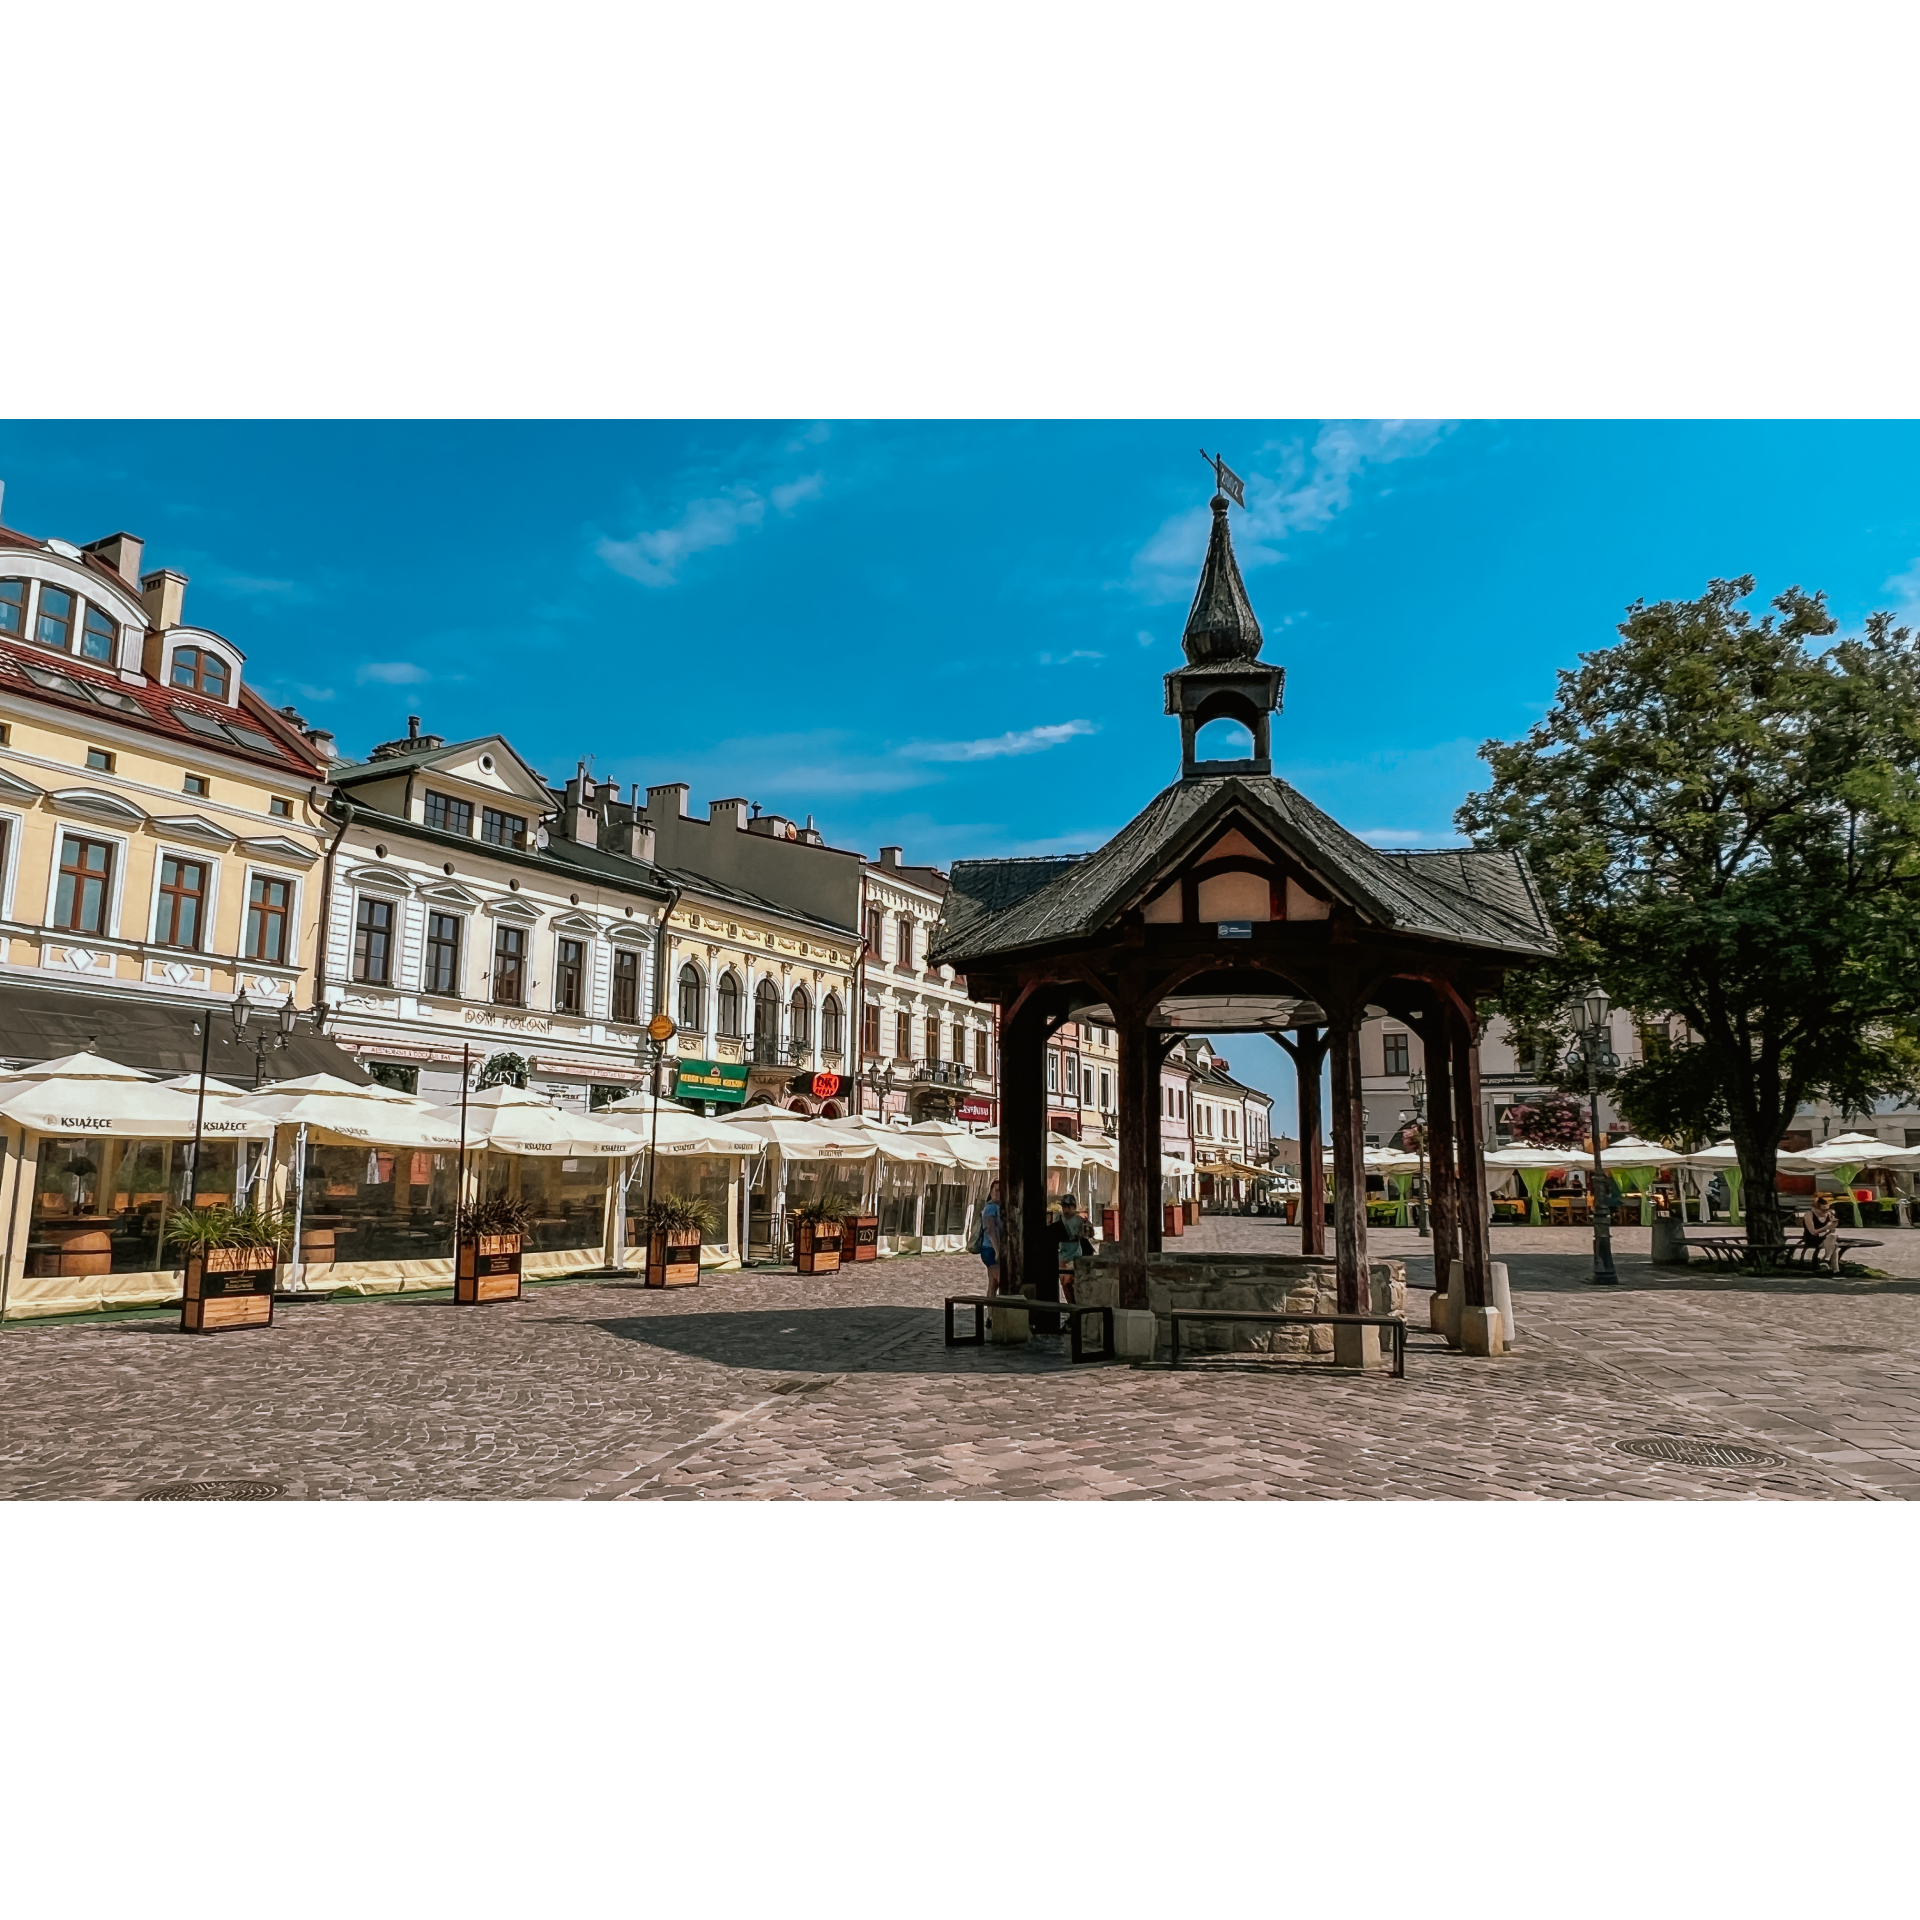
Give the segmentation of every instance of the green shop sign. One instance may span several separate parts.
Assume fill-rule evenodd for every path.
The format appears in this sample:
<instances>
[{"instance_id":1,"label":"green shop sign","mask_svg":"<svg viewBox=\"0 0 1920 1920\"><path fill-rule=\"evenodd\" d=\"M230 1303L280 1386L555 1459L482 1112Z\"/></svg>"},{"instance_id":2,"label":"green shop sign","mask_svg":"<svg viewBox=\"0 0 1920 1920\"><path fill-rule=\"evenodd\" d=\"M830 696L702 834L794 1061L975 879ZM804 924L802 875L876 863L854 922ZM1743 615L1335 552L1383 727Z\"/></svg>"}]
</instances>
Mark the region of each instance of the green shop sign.
<instances>
[{"instance_id":1,"label":"green shop sign","mask_svg":"<svg viewBox=\"0 0 1920 1920\"><path fill-rule=\"evenodd\" d=\"M677 1063L676 1096L710 1101L722 1104L743 1104L746 1098L748 1085L748 1069L746 1065L698 1060L682 1060Z\"/></svg>"}]
</instances>

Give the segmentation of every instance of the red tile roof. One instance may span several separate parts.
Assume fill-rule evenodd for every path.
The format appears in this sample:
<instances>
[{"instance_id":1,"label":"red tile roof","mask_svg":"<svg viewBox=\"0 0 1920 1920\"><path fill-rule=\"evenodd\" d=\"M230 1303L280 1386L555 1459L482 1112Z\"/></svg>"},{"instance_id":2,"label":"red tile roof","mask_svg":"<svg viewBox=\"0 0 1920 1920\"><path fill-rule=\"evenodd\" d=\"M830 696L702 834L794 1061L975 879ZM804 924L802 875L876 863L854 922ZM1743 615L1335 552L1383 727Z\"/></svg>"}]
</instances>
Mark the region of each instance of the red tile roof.
<instances>
[{"instance_id":1,"label":"red tile roof","mask_svg":"<svg viewBox=\"0 0 1920 1920\"><path fill-rule=\"evenodd\" d=\"M191 742L310 781L325 779L325 769L300 735L242 682L237 708L160 685L143 677L138 684L122 679L119 673L65 654L10 642L0 642L0 689L37 699L77 717L103 718L179 742ZM84 691L75 695L40 684L28 676L27 668L58 675L84 689L97 687L108 697L98 701ZM260 736L266 744L254 745L225 732L227 726L240 726ZM180 717L183 713L203 718L200 729ZM220 722L223 738L205 729Z\"/></svg>"}]
</instances>

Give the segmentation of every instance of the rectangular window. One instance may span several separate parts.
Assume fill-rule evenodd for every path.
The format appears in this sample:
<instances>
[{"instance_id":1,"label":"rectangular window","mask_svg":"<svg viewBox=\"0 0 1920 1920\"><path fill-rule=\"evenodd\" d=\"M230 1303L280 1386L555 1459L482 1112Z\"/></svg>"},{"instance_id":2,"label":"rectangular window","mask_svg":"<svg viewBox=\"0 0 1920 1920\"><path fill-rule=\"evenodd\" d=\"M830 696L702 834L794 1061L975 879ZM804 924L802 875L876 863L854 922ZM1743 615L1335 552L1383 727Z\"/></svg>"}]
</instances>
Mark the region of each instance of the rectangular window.
<instances>
[{"instance_id":1,"label":"rectangular window","mask_svg":"<svg viewBox=\"0 0 1920 1920\"><path fill-rule=\"evenodd\" d=\"M1111 1072L1102 1070L1099 1077L1099 1104L1102 1109L1112 1110L1114 1105Z\"/></svg>"},{"instance_id":2,"label":"rectangular window","mask_svg":"<svg viewBox=\"0 0 1920 1920\"><path fill-rule=\"evenodd\" d=\"M496 927L492 975L492 999L496 1004L517 1006L525 1003L525 980L526 930L518 926L500 925Z\"/></svg>"},{"instance_id":3,"label":"rectangular window","mask_svg":"<svg viewBox=\"0 0 1920 1920\"><path fill-rule=\"evenodd\" d=\"M55 926L66 931L106 934L112 871L113 849L110 843L67 835L63 840L54 919Z\"/></svg>"},{"instance_id":4,"label":"rectangular window","mask_svg":"<svg viewBox=\"0 0 1920 1920\"><path fill-rule=\"evenodd\" d=\"M66 651L70 644L75 602L73 594L43 584L41 591L33 638L41 645Z\"/></svg>"},{"instance_id":5,"label":"rectangular window","mask_svg":"<svg viewBox=\"0 0 1920 1920\"><path fill-rule=\"evenodd\" d=\"M210 780L204 776L189 774L184 779L183 791L188 795L207 798L210 794Z\"/></svg>"},{"instance_id":6,"label":"rectangular window","mask_svg":"<svg viewBox=\"0 0 1920 1920\"><path fill-rule=\"evenodd\" d=\"M115 771L115 757L111 752L100 749L89 749L86 756L86 765L89 770L111 772Z\"/></svg>"},{"instance_id":7,"label":"rectangular window","mask_svg":"<svg viewBox=\"0 0 1920 1920\"><path fill-rule=\"evenodd\" d=\"M897 920L897 966L902 970L912 970L914 963L914 943L915 923L910 917L902 915Z\"/></svg>"},{"instance_id":8,"label":"rectangular window","mask_svg":"<svg viewBox=\"0 0 1920 1920\"><path fill-rule=\"evenodd\" d=\"M292 818L292 802L284 796L270 797L269 806L270 815L277 818Z\"/></svg>"},{"instance_id":9,"label":"rectangular window","mask_svg":"<svg viewBox=\"0 0 1920 1920\"><path fill-rule=\"evenodd\" d=\"M0 635L19 635L24 629L27 583L23 578L0 580Z\"/></svg>"},{"instance_id":10,"label":"rectangular window","mask_svg":"<svg viewBox=\"0 0 1920 1920\"><path fill-rule=\"evenodd\" d=\"M1409 1072L1409 1035L1403 1032L1388 1032L1383 1036L1384 1054L1384 1073L1391 1076L1403 1076Z\"/></svg>"},{"instance_id":11,"label":"rectangular window","mask_svg":"<svg viewBox=\"0 0 1920 1920\"><path fill-rule=\"evenodd\" d=\"M1091 1106L1094 1101L1094 1077L1092 1069L1083 1069L1082 1076L1083 1084L1082 1101L1084 1105Z\"/></svg>"},{"instance_id":12,"label":"rectangular window","mask_svg":"<svg viewBox=\"0 0 1920 1920\"><path fill-rule=\"evenodd\" d=\"M984 1076L990 1073L989 1036L985 1030L978 1030L975 1039L975 1065L977 1073Z\"/></svg>"},{"instance_id":13,"label":"rectangular window","mask_svg":"<svg viewBox=\"0 0 1920 1920\"><path fill-rule=\"evenodd\" d=\"M865 939L872 957L877 961L882 957L883 927L883 918L880 908L868 908L865 915L866 927Z\"/></svg>"},{"instance_id":14,"label":"rectangular window","mask_svg":"<svg viewBox=\"0 0 1920 1920\"><path fill-rule=\"evenodd\" d=\"M877 1003L869 1001L864 1005L862 1021L862 1045L864 1053L877 1056L881 1049L881 1009Z\"/></svg>"},{"instance_id":15,"label":"rectangular window","mask_svg":"<svg viewBox=\"0 0 1920 1920\"><path fill-rule=\"evenodd\" d=\"M612 1018L619 1023L635 1023L638 1019L640 972L640 954L631 948L615 950L612 984Z\"/></svg>"},{"instance_id":16,"label":"rectangular window","mask_svg":"<svg viewBox=\"0 0 1920 1920\"><path fill-rule=\"evenodd\" d=\"M1047 1053L1047 1089L1049 1093L1057 1093L1059 1089L1059 1075L1060 1057L1058 1053L1050 1049Z\"/></svg>"},{"instance_id":17,"label":"rectangular window","mask_svg":"<svg viewBox=\"0 0 1920 1920\"><path fill-rule=\"evenodd\" d=\"M432 828L470 837L473 810L470 802L430 790L425 795L425 824Z\"/></svg>"},{"instance_id":18,"label":"rectangular window","mask_svg":"<svg viewBox=\"0 0 1920 1920\"><path fill-rule=\"evenodd\" d=\"M289 954L288 927L293 883L285 879L256 875L250 881L245 952L246 958L284 964Z\"/></svg>"},{"instance_id":19,"label":"rectangular window","mask_svg":"<svg viewBox=\"0 0 1920 1920\"><path fill-rule=\"evenodd\" d=\"M373 984L388 984L390 979L394 907L390 901L362 897L356 912L353 955L353 976L356 981Z\"/></svg>"},{"instance_id":20,"label":"rectangular window","mask_svg":"<svg viewBox=\"0 0 1920 1920\"><path fill-rule=\"evenodd\" d=\"M909 1061L911 1057L911 1017L906 1011L899 1011L896 1015L895 1058L900 1061Z\"/></svg>"},{"instance_id":21,"label":"rectangular window","mask_svg":"<svg viewBox=\"0 0 1920 1920\"><path fill-rule=\"evenodd\" d=\"M941 1027L937 1017L929 1016L926 1022L926 1058L936 1062L942 1058L941 1047Z\"/></svg>"},{"instance_id":22,"label":"rectangular window","mask_svg":"<svg viewBox=\"0 0 1920 1920\"><path fill-rule=\"evenodd\" d=\"M462 925L459 915L434 912L428 915L423 989L428 993L451 996L458 994L460 942Z\"/></svg>"},{"instance_id":23,"label":"rectangular window","mask_svg":"<svg viewBox=\"0 0 1920 1920\"><path fill-rule=\"evenodd\" d=\"M484 808L482 815L482 839L490 844L522 848L526 841L526 821L524 817L512 815L493 808Z\"/></svg>"},{"instance_id":24,"label":"rectangular window","mask_svg":"<svg viewBox=\"0 0 1920 1920\"><path fill-rule=\"evenodd\" d=\"M585 999L584 962L584 942L563 938L558 944L558 955L554 1006L556 1010L573 1013L583 1012Z\"/></svg>"}]
</instances>

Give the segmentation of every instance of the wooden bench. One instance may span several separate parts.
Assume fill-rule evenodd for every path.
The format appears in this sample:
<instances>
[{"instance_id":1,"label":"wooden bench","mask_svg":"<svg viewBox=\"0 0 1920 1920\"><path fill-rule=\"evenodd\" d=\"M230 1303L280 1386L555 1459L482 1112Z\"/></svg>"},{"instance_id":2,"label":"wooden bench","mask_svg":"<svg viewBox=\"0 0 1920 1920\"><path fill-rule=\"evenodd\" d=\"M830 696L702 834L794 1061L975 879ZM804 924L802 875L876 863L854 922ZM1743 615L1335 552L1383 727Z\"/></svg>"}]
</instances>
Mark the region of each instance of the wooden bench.
<instances>
[{"instance_id":1,"label":"wooden bench","mask_svg":"<svg viewBox=\"0 0 1920 1920\"><path fill-rule=\"evenodd\" d=\"M1180 1329L1182 1322L1241 1322L1281 1326L1352 1325L1386 1328L1392 1330L1392 1377L1404 1379L1407 1323L1404 1318L1345 1314L1292 1313L1277 1311L1220 1309L1178 1309L1170 1311L1171 1333L1170 1367L1177 1367L1180 1357Z\"/></svg>"},{"instance_id":2,"label":"wooden bench","mask_svg":"<svg viewBox=\"0 0 1920 1920\"><path fill-rule=\"evenodd\" d=\"M1041 1311L1066 1318L1069 1322L1070 1356L1072 1362L1115 1358L1113 1309L1108 1306L1032 1300L1017 1292L1004 1292L994 1295L979 1294L947 1297L944 1304L945 1344L949 1347L985 1344L985 1311L995 1307L1032 1313ZM1083 1322L1090 1316L1099 1316L1102 1326L1102 1348L1091 1355L1084 1348ZM954 1327L955 1306L971 1306L974 1311L974 1331L970 1337L956 1335Z\"/></svg>"},{"instance_id":3,"label":"wooden bench","mask_svg":"<svg viewBox=\"0 0 1920 1920\"><path fill-rule=\"evenodd\" d=\"M1769 1263L1812 1273L1824 1271L1822 1252L1817 1243L1802 1240L1773 1247L1757 1245L1745 1237L1719 1236L1714 1238L1685 1242L1688 1253L1698 1251L1705 1255L1709 1265L1720 1271L1741 1272L1756 1267L1764 1256ZM1852 1249L1876 1247L1883 1243L1875 1239L1854 1238L1838 1240L1838 1251L1843 1256Z\"/></svg>"}]
</instances>

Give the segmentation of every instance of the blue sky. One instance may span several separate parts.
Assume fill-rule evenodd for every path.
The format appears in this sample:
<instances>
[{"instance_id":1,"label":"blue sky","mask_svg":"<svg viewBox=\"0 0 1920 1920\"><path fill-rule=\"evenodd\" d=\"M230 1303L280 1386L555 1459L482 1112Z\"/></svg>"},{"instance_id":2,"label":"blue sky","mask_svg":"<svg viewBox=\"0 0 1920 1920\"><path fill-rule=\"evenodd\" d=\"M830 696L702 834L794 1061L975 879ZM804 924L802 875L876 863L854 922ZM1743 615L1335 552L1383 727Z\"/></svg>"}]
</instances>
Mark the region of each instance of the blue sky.
<instances>
[{"instance_id":1,"label":"blue sky","mask_svg":"<svg viewBox=\"0 0 1920 1920\"><path fill-rule=\"evenodd\" d=\"M1234 536L1271 659L1287 667L1286 708L1273 730L1276 771L1379 845L1444 845L1461 795L1480 781L1477 744L1527 727L1578 650L1606 645L1627 602L1698 593L1711 576L1755 573L1761 601L1790 583L1825 589L1847 627L1877 606L1920 608L1920 424L1719 422L161 423L0 424L6 525L83 541L123 527L147 538L147 561L190 574L187 615L240 644L256 684L334 731L350 755L403 730L409 711L449 738L499 731L553 780L586 756L603 778L691 781L696 805L734 793L818 823L831 842L870 850L897 840L915 860L1091 848L1178 773L1177 727L1159 709L1205 536L1210 477L1198 450L1219 448L1249 482ZM1287 1077L1241 1041L1229 1057L1292 1105Z\"/></svg>"}]
</instances>

